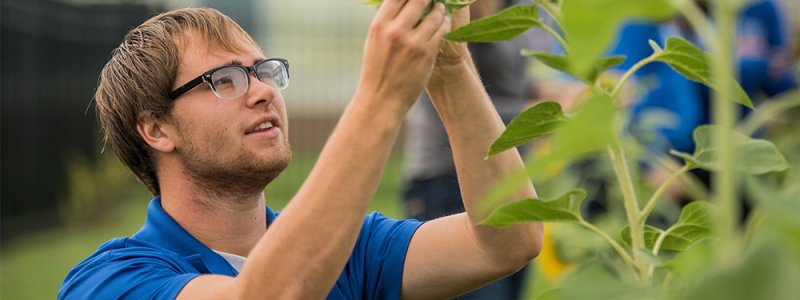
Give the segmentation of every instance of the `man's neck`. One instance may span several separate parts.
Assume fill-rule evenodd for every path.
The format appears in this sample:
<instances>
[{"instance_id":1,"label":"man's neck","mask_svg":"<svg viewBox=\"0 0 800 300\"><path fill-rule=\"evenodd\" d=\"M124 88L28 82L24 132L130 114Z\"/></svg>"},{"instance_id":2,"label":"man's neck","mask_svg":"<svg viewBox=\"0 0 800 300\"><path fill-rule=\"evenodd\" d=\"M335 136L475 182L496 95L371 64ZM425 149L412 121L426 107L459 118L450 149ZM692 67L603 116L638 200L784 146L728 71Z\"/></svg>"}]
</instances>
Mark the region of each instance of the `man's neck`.
<instances>
[{"instance_id":1,"label":"man's neck","mask_svg":"<svg viewBox=\"0 0 800 300\"><path fill-rule=\"evenodd\" d=\"M246 257L262 236L266 232L267 224L263 192L244 197L239 196L230 199L212 198L190 187L178 188L162 185L162 191L161 200L163 209L183 228L202 243L213 250L235 254Z\"/></svg>"}]
</instances>

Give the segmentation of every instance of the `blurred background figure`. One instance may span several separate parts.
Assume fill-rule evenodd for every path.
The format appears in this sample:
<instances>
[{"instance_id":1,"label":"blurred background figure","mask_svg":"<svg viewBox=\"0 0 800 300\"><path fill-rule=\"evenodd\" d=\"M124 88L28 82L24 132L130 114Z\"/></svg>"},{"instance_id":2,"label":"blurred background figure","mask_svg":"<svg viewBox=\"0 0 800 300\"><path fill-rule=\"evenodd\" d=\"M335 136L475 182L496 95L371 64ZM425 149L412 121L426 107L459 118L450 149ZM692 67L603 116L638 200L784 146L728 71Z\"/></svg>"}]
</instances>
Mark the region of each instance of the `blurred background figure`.
<instances>
[{"instance_id":1,"label":"blurred background figure","mask_svg":"<svg viewBox=\"0 0 800 300\"><path fill-rule=\"evenodd\" d=\"M690 153L694 151L693 131L698 126L712 123L712 102L710 89L703 84L687 80L664 63L652 63L639 70L634 77L640 88L635 94L630 109L631 116L629 130L644 145L652 157L667 155L670 149ZM792 28L787 20L783 3L773 0L755 0L746 5L738 15L735 54L738 81L757 107L770 99L797 87ZM653 51L646 41L652 39L663 47L669 37L682 37L702 46L697 36L685 19L679 17L663 23L649 23L633 22L626 25L619 34L619 39L611 54L627 55L627 61L616 68L623 72L638 61L650 55ZM646 165L644 173L652 185L659 186L671 173L652 165ZM682 203L697 199L684 193L687 189L680 189L676 186L669 190L672 197ZM708 189L711 185L711 174L704 170L696 169L690 172ZM741 119L753 112L749 109L738 105ZM699 0L699 4L710 19L710 12L705 1ZM743 216L748 213L747 201L743 201ZM764 136L764 131L758 131L755 136Z\"/></svg>"},{"instance_id":2,"label":"blurred background figure","mask_svg":"<svg viewBox=\"0 0 800 300\"><path fill-rule=\"evenodd\" d=\"M406 119L404 166L405 173L403 195L407 217L422 220L427 220L464 211L451 150L445 129L428 96L424 92L417 103L413 106ZM534 96L533 83L527 73L528 59L520 55L520 49L531 49L531 35L523 35L511 41L494 43L476 43L468 45L480 76L492 101L506 124L519 114ZM519 299L525 282L525 268L515 274L460 297L458 299ZM470 12L473 20L491 15L521 1L503 0L480 0L471 5Z\"/></svg>"}]
</instances>

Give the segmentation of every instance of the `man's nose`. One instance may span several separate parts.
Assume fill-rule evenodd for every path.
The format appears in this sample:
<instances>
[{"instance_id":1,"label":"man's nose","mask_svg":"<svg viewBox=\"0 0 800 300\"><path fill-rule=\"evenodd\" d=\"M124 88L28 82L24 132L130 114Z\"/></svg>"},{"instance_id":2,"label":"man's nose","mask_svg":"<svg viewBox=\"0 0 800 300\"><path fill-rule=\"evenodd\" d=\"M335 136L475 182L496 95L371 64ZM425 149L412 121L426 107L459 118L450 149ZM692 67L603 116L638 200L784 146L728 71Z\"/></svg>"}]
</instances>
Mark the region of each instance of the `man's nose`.
<instances>
[{"instance_id":1,"label":"man's nose","mask_svg":"<svg viewBox=\"0 0 800 300\"><path fill-rule=\"evenodd\" d=\"M268 106L274 100L277 95L278 91L276 87L269 83L264 82L258 79L253 72L249 72L249 81L250 85L249 90L247 94L247 105L253 107L262 103ZM271 80L270 78L265 80Z\"/></svg>"}]
</instances>

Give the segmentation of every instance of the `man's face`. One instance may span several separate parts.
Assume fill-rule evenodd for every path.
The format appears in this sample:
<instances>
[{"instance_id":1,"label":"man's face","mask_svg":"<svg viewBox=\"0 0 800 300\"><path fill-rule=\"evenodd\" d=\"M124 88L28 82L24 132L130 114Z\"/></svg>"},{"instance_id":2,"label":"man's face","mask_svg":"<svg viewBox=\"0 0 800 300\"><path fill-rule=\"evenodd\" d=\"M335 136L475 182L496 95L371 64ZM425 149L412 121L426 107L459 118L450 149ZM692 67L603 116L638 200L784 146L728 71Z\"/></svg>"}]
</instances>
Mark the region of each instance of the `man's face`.
<instances>
[{"instance_id":1,"label":"man's face","mask_svg":"<svg viewBox=\"0 0 800 300\"><path fill-rule=\"evenodd\" d=\"M223 99L217 97L206 82L201 84L177 98L170 117L177 135L175 139L176 153L180 158L187 175L205 189L226 194L259 192L286 167L291 159L291 149L288 142L288 126L285 105L281 95L275 87L260 81L251 73L249 77L249 90L243 96ZM244 51L230 52L213 46L207 47L199 43L205 43L199 34L189 33L181 45L180 63L174 89L209 70L220 66L234 64L250 66L266 58L257 47L243 38L238 39Z\"/></svg>"}]
</instances>

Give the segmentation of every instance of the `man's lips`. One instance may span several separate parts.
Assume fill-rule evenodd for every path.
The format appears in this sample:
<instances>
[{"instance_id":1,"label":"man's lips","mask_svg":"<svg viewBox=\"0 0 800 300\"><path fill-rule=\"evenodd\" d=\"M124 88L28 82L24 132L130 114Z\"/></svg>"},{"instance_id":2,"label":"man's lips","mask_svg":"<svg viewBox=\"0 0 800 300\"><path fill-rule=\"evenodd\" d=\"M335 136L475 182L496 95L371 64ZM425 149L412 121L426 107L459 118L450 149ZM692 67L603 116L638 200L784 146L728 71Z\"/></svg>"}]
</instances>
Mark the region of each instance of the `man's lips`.
<instances>
[{"instance_id":1,"label":"man's lips","mask_svg":"<svg viewBox=\"0 0 800 300\"><path fill-rule=\"evenodd\" d=\"M263 118L256 122L245 131L246 135L258 132L262 132L271 130L276 127L280 127L278 121L276 117L266 117L268 118Z\"/></svg>"}]
</instances>

